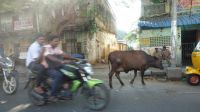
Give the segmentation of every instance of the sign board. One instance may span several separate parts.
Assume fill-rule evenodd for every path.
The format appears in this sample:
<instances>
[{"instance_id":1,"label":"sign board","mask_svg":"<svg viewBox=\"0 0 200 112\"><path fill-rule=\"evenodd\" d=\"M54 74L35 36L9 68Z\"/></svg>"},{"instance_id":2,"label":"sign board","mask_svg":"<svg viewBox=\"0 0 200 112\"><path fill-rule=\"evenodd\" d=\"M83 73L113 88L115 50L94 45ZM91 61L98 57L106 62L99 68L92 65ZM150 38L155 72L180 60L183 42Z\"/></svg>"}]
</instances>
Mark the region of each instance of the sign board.
<instances>
[{"instance_id":1,"label":"sign board","mask_svg":"<svg viewBox=\"0 0 200 112\"><path fill-rule=\"evenodd\" d=\"M190 11L190 8L192 11L199 10L200 10L200 0L179 0L177 6L178 12L186 12Z\"/></svg>"},{"instance_id":2,"label":"sign board","mask_svg":"<svg viewBox=\"0 0 200 112\"><path fill-rule=\"evenodd\" d=\"M33 29L33 21L32 17L21 17L19 20L15 20L14 23L14 31L18 31L22 30Z\"/></svg>"},{"instance_id":3,"label":"sign board","mask_svg":"<svg viewBox=\"0 0 200 112\"><path fill-rule=\"evenodd\" d=\"M142 16L146 17L158 15L166 13L169 13L169 10L167 8L169 4L162 3L156 4L157 3L154 4L146 5L142 8L145 8L142 10L144 10L142 14Z\"/></svg>"}]
</instances>

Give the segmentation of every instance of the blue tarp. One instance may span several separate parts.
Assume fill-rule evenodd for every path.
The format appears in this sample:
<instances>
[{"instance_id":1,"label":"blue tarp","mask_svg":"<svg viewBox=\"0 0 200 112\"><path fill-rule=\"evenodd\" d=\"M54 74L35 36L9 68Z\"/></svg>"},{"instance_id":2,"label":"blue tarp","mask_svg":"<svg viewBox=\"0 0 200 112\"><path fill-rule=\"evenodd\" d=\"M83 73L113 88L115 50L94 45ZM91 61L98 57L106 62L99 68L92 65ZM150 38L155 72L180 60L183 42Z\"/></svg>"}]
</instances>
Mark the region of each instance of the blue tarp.
<instances>
[{"instance_id":1,"label":"blue tarp","mask_svg":"<svg viewBox=\"0 0 200 112\"><path fill-rule=\"evenodd\" d=\"M140 27L144 27L155 28L170 27L171 25L171 18L169 17L165 17L167 18L161 18L148 21L139 21L138 26ZM186 15L178 16L177 19L177 25L180 26L187 25L191 25L200 24L200 14L196 14L198 15L193 15L189 16L191 15Z\"/></svg>"},{"instance_id":2,"label":"blue tarp","mask_svg":"<svg viewBox=\"0 0 200 112\"><path fill-rule=\"evenodd\" d=\"M77 58L84 59L85 58L83 54L71 54L72 57Z\"/></svg>"}]
</instances>

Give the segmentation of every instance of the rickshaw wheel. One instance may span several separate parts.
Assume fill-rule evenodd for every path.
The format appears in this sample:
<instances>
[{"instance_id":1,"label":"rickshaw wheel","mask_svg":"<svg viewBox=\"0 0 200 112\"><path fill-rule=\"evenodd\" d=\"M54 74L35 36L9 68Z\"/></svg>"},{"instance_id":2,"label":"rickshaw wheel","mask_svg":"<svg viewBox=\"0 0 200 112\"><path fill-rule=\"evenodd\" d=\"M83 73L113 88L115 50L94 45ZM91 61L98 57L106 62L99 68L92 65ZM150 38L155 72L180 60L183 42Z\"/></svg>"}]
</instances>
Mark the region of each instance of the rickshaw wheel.
<instances>
[{"instance_id":1,"label":"rickshaw wheel","mask_svg":"<svg viewBox=\"0 0 200 112\"><path fill-rule=\"evenodd\" d=\"M187 80L190 85L195 86L199 85L200 81L200 76L199 75L191 74L190 76L189 74Z\"/></svg>"}]
</instances>

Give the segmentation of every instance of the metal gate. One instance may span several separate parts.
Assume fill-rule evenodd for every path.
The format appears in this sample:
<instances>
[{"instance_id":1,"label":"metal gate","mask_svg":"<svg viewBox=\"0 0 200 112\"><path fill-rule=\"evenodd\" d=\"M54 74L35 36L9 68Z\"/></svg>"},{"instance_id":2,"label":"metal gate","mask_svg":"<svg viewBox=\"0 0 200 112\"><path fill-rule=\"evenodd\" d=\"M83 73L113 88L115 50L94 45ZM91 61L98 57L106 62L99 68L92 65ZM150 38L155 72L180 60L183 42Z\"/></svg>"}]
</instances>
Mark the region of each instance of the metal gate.
<instances>
[{"instance_id":1,"label":"metal gate","mask_svg":"<svg viewBox=\"0 0 200 112\"><path fill-rule=\"evenodd\" d=\"M77 42L77 38L79 38L78 32L74 32L72 31L70 32L65 32L64 35L64 42L62 46L63 46L64 51L70 54L79 53L83 52L81 50L81 43L79 42Z\"/></svg>"},{"instance_id":2,"label":"metal gate","mask_svg":"<svg viewBox=\"0 0 200 112\"><path fill-rule=\"evenodd\" d=\"M184 66L188 65L192 65L191 56L193 50L195 46L195 43L182 43L182 65Z\"/></svg>"}]
</instances>

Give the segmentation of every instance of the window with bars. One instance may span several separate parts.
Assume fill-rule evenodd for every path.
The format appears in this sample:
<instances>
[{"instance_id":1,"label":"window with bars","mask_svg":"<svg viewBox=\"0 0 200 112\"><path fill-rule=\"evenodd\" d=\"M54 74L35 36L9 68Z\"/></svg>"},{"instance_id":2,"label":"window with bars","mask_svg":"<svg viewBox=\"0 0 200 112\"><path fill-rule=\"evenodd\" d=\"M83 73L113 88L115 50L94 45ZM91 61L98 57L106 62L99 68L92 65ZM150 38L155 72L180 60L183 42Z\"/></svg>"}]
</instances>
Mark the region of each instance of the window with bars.
<instances>
[{"instance_id":1,"label":"window with bars","mask_svg":"<svg viewBox=\"0 0 200 112\"><path fill-rule=\"evenodd\" d=\"M143 47L150 47L161 46L165 46L163 45L168 46L172 45L171 44L171 40L169 36L164 36L166 37L156 37L144 38L140 38L140 45Z\"/></svg>"},{"instance_id":2,"label":"window with bars","mask_svg":"<svg viewBox=\"0 0 200 112\"><path fill-rule=\"evenodd\" d=\"M4 32L12 32L13 30L13 26L12 21L13 23L12 18L12 16L3 16L5 17L1 17L0 22L0 30Z\"/></svg>"},{"instance_id":3,"label":"window with bars","mask_svg":"<svg viewBox=\"0 0 200 112\"><path fill-rule=\"evenodd\" d=\"M65 32L64 37L64 42L62 46L63 46L63 50L68 53L73 54L78 53L82 53L82 44L79 42L77 42L77 38L80 38L80 36L78 32Z\"/></svg>"},{"instance_id":4,"label":"window with bars","mask_svg":"<svg viewBox=\"0 0 200 112\"><path fill-rule=\"evenodd\" d=\"M163 45L170 46L171 44L170 37L168 36L164 36L166 37L150 37L150 47L159 46L165 46Z\"/></svg>"}]
</instances>

